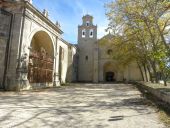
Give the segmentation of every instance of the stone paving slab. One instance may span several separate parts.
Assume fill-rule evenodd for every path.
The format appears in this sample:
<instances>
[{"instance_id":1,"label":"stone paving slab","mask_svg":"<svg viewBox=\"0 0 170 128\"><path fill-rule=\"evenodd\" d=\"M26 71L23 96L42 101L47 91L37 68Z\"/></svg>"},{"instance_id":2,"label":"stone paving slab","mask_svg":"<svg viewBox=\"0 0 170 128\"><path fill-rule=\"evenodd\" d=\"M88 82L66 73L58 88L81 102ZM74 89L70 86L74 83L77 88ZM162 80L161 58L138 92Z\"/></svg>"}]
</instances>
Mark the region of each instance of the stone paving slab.
<instances>
[{"instance_id":1,"label":"stone paving slab","mask_svg":"<svg viewBox=\"0 0 170 128\"><path fill-rule=\"evenodd\" d=\"M119 84L80 84L75 84L75 86L66 86L58 88L48 89L32 92L22 92L18 93L10 92L0 92L0 128L166 128L163 123L160 122L158 118L158 111L154 107L150 105L150 102L142 98L140 92L135 88L131 85Z\"/></svg>"}]
</instances>

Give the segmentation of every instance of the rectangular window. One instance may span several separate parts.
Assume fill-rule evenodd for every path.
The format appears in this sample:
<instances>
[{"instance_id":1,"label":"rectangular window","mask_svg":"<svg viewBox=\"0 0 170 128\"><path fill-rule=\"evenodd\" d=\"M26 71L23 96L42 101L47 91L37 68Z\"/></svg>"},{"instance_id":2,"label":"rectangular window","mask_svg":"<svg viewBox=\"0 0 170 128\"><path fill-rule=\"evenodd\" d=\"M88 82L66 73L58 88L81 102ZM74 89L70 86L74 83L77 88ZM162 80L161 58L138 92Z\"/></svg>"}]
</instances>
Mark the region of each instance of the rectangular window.
<instances>
[{"instance_id":1,"label":"rectangular window","mask_svg":"<svg viewBox=\"0 0 170 128\"><path fill-rule=\"evenodd\" d=\"M93 38L93 30L92 28L89 32L89 37L92 38Z\"/></svg>"},{"instance_id":2,"label":"rectangular window","mask_svg":"<svg viewBox=\"0 0 170 128\"><path fill-rule=\"evenodd\" d=\"M89 26L90 22L88 21L86 21L86 26Z\"/></svg>"},{"instance_id":3,"label":"rectangular window","mask_svg":"<svg viewBox=\"0 0 170 128\"><path fill-rule=\"evenodd\" d=\"M88 61L88 56L87 57L86 55L85 60Z\"/></svg>"},{"instance_id":4,"label":"rectangular window","mask_svg":"<svg viewBox=\"0 0 170 128\"><path fill-rule=\"evenodd\" d=\"M82 31L82 37L85 38L86 32L84 28Z\"/></svg>"}]
</instances>

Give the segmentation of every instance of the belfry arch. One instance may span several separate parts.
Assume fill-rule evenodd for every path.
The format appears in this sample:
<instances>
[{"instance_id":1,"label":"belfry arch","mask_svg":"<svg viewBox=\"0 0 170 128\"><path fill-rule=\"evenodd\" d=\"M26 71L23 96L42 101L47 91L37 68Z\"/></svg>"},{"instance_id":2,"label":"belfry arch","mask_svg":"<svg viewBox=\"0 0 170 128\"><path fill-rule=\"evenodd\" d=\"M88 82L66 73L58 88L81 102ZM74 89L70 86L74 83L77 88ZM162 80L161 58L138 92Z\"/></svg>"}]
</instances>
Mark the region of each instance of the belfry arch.
<instances>
[{"instance_id":1,"label":"belfry arch","mask_svg":"<svg viewBox=\"0 0 170 128\"><path fill-rule=\"evenodd\" d=\"M53 77L54 53L54 49L52 41L50 37L47 32L43 31L37 31L32 38L30 46L29 62L28 69L28 79L30 83L52 83L53 81Z\"/></svg>"}]
</instances>

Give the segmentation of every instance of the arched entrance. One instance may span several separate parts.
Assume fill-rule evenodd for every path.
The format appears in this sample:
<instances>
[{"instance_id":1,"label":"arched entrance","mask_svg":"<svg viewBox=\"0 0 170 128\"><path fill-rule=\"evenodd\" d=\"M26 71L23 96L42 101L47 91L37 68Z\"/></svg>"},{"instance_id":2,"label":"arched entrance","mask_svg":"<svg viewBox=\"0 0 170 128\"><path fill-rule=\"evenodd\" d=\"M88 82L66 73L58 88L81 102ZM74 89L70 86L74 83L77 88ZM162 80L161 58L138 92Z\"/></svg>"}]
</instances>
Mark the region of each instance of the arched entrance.
<instances>
[{"instance_id":1,"label":"arched entrance","mask_svg":"<svg viewBox=\"0 0 170 128\"><path fill-rule=\"evenodd\" d=\"M115 73L113 72L106 72L105 75L105 79L107 82L111 82L115 81Z\"/></svg>"},{"instance_id":2,"label":"arched entrance","mask_svg":"<svg viewBox=\"0 0 170 128\"><path fill-rule=\"evenodd\" d=\"M51 83L53 80L53 64L54 64L53 60L54 56L54 52L53 45L51 39L47 33L43 31L38 31L33 37L31 43L31 48L29 57L28 78L29 82L32 83Z\"/></svg>"},{"instance_id":3,"label":"arched entrance","mask_svg":"<svg viewBox=\"0 0 170 128\"><path fill-rule=\"evenodd\" d=\"M109 62L108 62L104 64L103 71L103 77L105 82L112 82L116 81L116 70L114 69L115 65L113 63Z\"/></svg>"}]
</instances>

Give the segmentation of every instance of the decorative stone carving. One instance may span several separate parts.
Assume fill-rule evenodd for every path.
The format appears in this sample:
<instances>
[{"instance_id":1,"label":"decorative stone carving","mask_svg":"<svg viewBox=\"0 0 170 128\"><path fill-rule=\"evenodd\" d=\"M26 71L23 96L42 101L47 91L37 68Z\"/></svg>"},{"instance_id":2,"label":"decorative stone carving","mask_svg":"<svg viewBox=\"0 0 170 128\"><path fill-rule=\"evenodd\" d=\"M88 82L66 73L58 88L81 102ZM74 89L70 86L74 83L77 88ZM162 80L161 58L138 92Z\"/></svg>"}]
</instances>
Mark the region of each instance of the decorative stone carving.
<instances>
[{"instance_id":1,"label":"decorative stone carving","mask_svg":"<svg viewBox=\"0 0 170 128\"><path fill-rule=\"evenodd\" d=\"M57 20L56 22L56 26L60 28L61 26L59 22Z\"/></svg>"},{"instance_id":2,"label":"decorative stone carving","mask_svg":"<svg viewBox=\"0 0 170 128\"><path fill-rule=\"evenodd\" d=\"M43 11L43 15L48 18L49 14L48 16L48 12L45 8Z\"/></svg>"},{"instance_id":3,"label":"decorative stone carving","mask_svg":"<svg viewBox=\"0 0 170 128\"><path fill-rule=\"evenodd\" d=\"M42 47L41 46L40 53L41 51L40 55L41 53L41 58L44 59L45 59L47 54L46 50Z\"/></svg>"},{"instance_id":4,"label":"decorative stone carving","mask_svg":"<svg viewBox=\"0 0 170 128\"><path fill-rule=\"evenodd\" d=\"M28 2L32 4L32 0L28 0Z\"/></svg>"},{"instance_id":5,"label":"decorative stone carving","mask_svg":"<svg viewBox=\"0 0 170 128\"><path fill-rule=\"evenodd\" d=\"M28 57L27 53L24 53L22 57L21 58L21 69L23 73L27 73L28 71Z\"/></svg>"}]
</instances>

